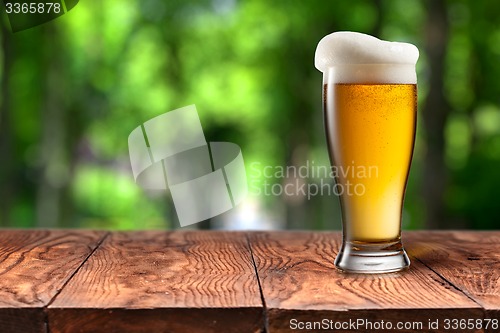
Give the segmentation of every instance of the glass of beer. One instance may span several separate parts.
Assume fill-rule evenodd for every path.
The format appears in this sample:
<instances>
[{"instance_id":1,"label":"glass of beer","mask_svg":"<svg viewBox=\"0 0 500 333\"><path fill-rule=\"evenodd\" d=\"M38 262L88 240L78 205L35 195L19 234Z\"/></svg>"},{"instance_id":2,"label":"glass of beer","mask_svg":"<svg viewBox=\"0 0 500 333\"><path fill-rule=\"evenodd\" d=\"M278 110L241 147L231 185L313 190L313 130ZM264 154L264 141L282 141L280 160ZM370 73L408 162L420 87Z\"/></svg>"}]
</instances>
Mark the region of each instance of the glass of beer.
<instances>
[{"instance_id":1,"label":"glass of beer","mask_svg":"<svg viewBox=\"0 0 500 333\"><path fill-rule=\"evenodd\" d=\"M409 267L410 262L401 243L401 222L404 197L413 151L416 125L417 95L415 65L418 58L418 49L411 44L386 42L371 36L350 32L339 32L328 35L321 40L316 51L316 67L323 72L323 97L324 119L329 153L341 204L343 235L342 245L335 262L336 267L345 272L366 273L381 273L398 271Z\"/></svg>"}]
</instances>

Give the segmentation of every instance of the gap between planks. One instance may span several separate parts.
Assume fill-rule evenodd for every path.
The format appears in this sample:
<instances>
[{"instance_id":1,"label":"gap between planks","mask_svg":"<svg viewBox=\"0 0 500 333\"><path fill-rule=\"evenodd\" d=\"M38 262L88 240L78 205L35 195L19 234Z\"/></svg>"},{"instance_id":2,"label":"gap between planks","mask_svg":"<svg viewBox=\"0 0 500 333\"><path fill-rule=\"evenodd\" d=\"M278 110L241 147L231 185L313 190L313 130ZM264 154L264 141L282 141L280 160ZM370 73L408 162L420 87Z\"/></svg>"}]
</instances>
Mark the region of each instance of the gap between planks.
<instances>
[{"instance_id":1,"label":"gap between planks","mask_svg":"<svg viewBox=\"0 0 500 333\"><path fill-rule=\"evenodd\" d=\"M461 289L443 275L438 272L419 258L414 255L411 257L417 260L426 267L433 272L438 276L445 281L459 292L479 306L482 309L483 315L486 319L486 310L483 305L482 305L467 293L463 290Z\"/></svg>"},{"instance_id":2,"label":"gap between planks","mask_svg":"<svg viewBox=\"0 0 500 333\"><path fill-rule=\"evenodd\" d=\"M46 305L44 305L43 309L45 325L45 329L47 333L50 333L50 324L48 318L48 308L55 300L73 278L80 270L83 266L88 260L100 247L104 241L111 233L110 231L107 231L88 255L84 259L80 264L69 277L62 285L61 287L54 295Z\"/></svg>"},{"instance_id":3,"label":"gap between planks","mask_svg":"<svg viewBox=\"0 0 500 333\"><path fill-rule=\"evenodd\" d=\"M247 241L247 245L249 250L251 259L258 285L261 298L261 300L263 308L264 324L263 333L268 333L269 331L269 320L267 308L265 298L262 287L260 278L255 260L253 251L252 246L249 235L249 232L245 232L245 237Z\"/></svg>"}]
</instances>

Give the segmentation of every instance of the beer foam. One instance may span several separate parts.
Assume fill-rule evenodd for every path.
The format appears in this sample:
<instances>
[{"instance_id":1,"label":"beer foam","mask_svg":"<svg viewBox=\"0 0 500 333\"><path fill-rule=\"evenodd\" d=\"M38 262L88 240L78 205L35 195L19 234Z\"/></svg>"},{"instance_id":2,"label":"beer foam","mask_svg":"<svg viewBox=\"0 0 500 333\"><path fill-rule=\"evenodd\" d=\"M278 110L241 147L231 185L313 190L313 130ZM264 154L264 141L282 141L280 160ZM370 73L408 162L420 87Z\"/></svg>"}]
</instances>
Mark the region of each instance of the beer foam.
<instances>
[{"instance_id":1,"label":"beer foam","mask_svg":"<svg viewBox=\"0 0 500 333\"><path fill-rule=\"evenodd\" d=\"M416 83L415 65L419 56L419 51L414 45L407 43L384 41L372 36L360 33L343 31L335 32L324 37L318 44L315 55L315 67L325 74L325 80L336 83Z\"/></svg>"}]
</instances>

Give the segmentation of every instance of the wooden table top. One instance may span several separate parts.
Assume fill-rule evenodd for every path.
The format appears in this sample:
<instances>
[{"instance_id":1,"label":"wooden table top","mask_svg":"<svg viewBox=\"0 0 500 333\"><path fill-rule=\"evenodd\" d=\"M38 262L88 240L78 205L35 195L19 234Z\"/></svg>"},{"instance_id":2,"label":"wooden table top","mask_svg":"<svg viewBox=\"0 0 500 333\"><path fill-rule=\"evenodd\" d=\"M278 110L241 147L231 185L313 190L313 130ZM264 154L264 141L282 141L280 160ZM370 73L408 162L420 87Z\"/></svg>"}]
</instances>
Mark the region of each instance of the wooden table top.
<instances>
[{"instance_id":1,"label":"wooden table top","mask_svg":"<svg viewBox=\"0 0 500 333\"><path fill-rule=\"evenodd\" d=\"M500 332L500 231L424 231L403 233L403 242L412 262L410 269L404 272L374 275L343 274L335 269L333 262L340 245L340 232L280 232L158 231L118 232L61 230L0 230L0 332L107 332L316 332L321 331L364 332Z\"/></svg>"}]
</instances>

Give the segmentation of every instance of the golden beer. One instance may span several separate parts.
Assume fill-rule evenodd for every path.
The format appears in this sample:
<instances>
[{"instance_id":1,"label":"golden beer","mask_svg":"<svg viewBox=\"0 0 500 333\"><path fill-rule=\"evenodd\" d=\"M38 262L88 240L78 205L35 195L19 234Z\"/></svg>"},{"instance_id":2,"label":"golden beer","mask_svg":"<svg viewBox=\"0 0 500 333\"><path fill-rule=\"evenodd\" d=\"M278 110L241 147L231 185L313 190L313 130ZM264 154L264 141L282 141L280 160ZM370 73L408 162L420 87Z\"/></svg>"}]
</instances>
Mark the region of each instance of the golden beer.
<instances>
[{"instance_id":1,"label":"golden beer","mask_svg":"<svg viewBox=\"0 0 500 333\"><path fill-rule=\"evenodd\" d=\"M407 179L413 151L416 123L416 101L417 93L415 84L346 84L338 83L331 86L324 85L324 106L326 131L329 151L333 163L339 170L347 170L355 165L357 172L338 172L336 182L344 188L351 184L363 188L362 192L340 195L343 219L344 236L348 241L363 242L394 242L400 238L402 207ZM332 99L332 103L325 102Z\"/></svg>"},{"instance_id":2,"label":"golden beer","mask_svg":"<svg viewBox=\"0 0 500 333\"><path fill-rule=\"evenodd\" d=\"M335 181L341 204L343 235L342 246L335 260L336 267L346 272L369 273L381 273L398 271L408 267L410 262L401 243L401 222L405 190L413 152L416 124L417 94L415 65L419 55L418 49L412 44L383 41L371 36L353 32L336 32L324 37L318 44L315 57L315 65L323 74L323 95L325 127L330 158L335 171Z\"/></svg>"}]
</instances>

